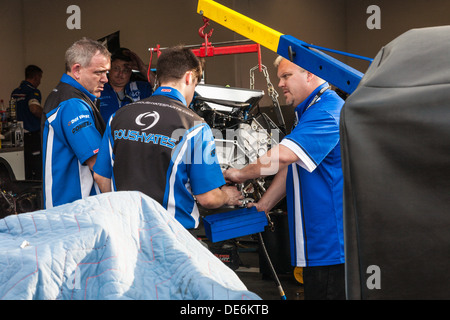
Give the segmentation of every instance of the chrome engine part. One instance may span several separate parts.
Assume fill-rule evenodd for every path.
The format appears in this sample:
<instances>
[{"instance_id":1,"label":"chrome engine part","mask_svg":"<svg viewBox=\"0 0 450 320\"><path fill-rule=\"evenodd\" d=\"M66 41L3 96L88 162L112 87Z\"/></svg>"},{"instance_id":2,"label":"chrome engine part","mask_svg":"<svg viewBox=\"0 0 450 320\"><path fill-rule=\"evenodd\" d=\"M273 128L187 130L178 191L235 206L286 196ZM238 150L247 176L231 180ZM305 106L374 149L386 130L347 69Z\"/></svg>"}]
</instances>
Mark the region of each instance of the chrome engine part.
<instances>
[{"instance_id":1,"label":"chrome engine part","mask_svg":"<svg viewBox=\"0 0 450 320\"><path fill-rule=\"evenodd\" d=\"M217 157L222 169L235 168L239 169L253 162L282 140L284 135L274 122L264 113L258 112L258 103L264 95L264 91L206 85L198 85L191 108L204 119L212 129L215 139ZM257 178L238 186L242 192L245 198L243 205L251 201L258 201L267 189L268 178Z\"/></svg>"}]
</instances>

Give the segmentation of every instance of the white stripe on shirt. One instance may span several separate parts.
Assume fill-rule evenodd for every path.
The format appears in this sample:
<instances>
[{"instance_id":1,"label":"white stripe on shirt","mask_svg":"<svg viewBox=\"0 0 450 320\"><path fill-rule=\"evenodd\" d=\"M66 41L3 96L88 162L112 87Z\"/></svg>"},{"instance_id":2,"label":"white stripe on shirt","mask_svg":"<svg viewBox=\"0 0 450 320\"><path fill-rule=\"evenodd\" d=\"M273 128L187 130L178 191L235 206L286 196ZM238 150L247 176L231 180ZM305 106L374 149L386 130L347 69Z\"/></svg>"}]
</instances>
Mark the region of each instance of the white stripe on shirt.
<instances>
[{"instance_id":1,"label":"white stripe on shirt","mask_svg":"<svg viewBox=\"0 0 450 320\"><path fill-rule=\"evenodd\" d=\"M294 219L295 223L294 227L295 231L295 235L296 259L296 266L306 266L306 260L304 246L305 248L304 240L303 223L301 205L301 201L300 194L301 196L300 187L300 182L298 178L298 173L297 166L294 162L291 166L292 166L293 181L294 195L295 196L294 203Z\"/></svg>"},{"instance_id":2,"label":"white stripe on shirt","mask_svg":"<svg viewBox=\"0 0 450 320\"><path fill-rule=\"evenodd\" d=\"M288 139L283 139L279 144L283 145L288 148L292 151L299 157L299 161L296 162L297 164L309 172L310 172L314 171L317 166L315 164L312 160L304 151L301 147L292 141Z\"/></svg>"},{"instance_id":3,"label":"white stripe on shirt","mask_svg":"<svg viewBox=\"0 0 450 320\"><path fill-rule=\"evenodd\" d=\"M54 130L51 124L52 120L53 122L57 116L59 108L55 113L48 118L48 136L45 154L45 204L46 208L53 208L52 189L53 182L52 171L52 159L54 135Z\"/></svg>"},{"instance_id":4,"label":"white stripe on shirt","mask_svg":"<svg viewBox=\"0 0 450 320\"><path fill-rule=\"evenodd\" d=\"M174 162L171 175L169 181L169 194L167 206L167 211L173 216L175 216L176 210L175 196L174 189L174 184L176 179L176 175L179 163L180 163L184 155L189 144L189 140L197 135L199 131L203 130L203 126L199 126L199 127L190 132L187 136Z\"/></svg>"}]
</instances>

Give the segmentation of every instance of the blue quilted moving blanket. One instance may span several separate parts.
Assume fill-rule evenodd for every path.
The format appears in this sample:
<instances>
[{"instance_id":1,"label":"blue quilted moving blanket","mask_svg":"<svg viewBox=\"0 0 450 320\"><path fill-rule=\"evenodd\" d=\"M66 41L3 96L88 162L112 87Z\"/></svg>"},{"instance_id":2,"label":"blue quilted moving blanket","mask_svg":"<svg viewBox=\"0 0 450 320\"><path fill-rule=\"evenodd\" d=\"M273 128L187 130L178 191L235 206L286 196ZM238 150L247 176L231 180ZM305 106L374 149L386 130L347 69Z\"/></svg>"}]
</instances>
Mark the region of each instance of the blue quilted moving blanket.
<instances>
[{"instance_id":1,"label":"blue quilted moving blanket","mask_svg":"<svg viewBox=\"0 0 450 320\"><path fill-rule=\"evenodd\" d=\"M115 192L92 197L50 209L6 217L0 221L0 299L50 299L54 300L87 299L135 299L164 300L175 299L260 300L259 296L247 290L235 273L218 259L186 230L155 201L139 192Z\"/></svg>"}]
</instances>

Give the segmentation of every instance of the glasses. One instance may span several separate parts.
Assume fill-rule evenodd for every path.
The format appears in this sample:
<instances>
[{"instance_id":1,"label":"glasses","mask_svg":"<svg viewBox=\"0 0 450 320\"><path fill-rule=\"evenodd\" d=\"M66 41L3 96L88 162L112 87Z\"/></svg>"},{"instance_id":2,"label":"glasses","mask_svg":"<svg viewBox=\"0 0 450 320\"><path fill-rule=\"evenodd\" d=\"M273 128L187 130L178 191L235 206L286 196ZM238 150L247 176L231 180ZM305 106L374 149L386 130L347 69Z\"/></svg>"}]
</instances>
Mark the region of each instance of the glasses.
<instances>
[{"instance_id":1,"label":"glasses","mask_svg":"<svg viewBox=\"0 0 450 320\"><path fill-rule=\"evenodd\" d=\"M122 68L118 66L111 68L111 72L118 73L129 74L133 71L132 70L131 68Z\"/></svg>"}]
</instances>

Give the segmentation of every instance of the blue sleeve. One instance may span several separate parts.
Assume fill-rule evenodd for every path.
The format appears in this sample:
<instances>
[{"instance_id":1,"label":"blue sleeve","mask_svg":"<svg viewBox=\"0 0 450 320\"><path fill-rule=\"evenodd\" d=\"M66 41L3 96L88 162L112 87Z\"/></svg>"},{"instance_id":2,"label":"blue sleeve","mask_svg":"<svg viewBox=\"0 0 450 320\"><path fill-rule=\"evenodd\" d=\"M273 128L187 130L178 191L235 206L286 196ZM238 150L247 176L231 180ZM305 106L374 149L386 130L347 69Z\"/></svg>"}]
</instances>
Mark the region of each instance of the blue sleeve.
<instances>
[{"instance_id":1,"label":"blue sleeve","mask_svg":"<svg viewBox=\"0 0 450 320\"><path fill-rule=\"evenodd\" d=\"M114 156L112 152L114 144L113 135L112 137L110 125L111 121L110 121L109 121L106 128L101 144L94 167L94 172L106 178L112 179L113 170L112 163Z\"/></svg>"},{"instance_id":2,"label":"blue sleeve","mask_svg":"<svg viewBox=\"0 0 450 320\"><path fill-rule=\"evenodd\" d=\"M140 96L140 100L150 97L152 95L153 91L151 86L150 83L142 81L139 84L139 89L141 92Z\"/></svg>"},{"instance_id":3,"label":"blue sleeve","mask_svg":"<svg viewBox=\"0 0 450 320\"><path fill-rule=\"evenodd\" d=\"M226 183L219 163L216 154L216 148L213 135L209 126L205 124L202 131L196 136L191 147L193 149L191 153L192 158L189 170L191 187L194 195L201 194L222 186Z\"/></svg>"},{"instance_id":4,"label":"blue sleeve","mask_svg":"<svg viewBox=\"0 0 450 320\"><path fill-rule=\"evenodd\" d=\"M83 101L79 99L71 99L64 102L61 109L61 127L62 127L67 141L81 163L85 163L86 160L98 153L98 150L101 143L102 136L96 127L94 117L91 108Z\"/></svg>"},{"instance_id":5,"label":"blue sleeve","mask_svg":"<svg viewBox=\"0 0 450 320\"><path fill-rule=\"evenodd\" d=\"M339 124L333 116L328 112L324 110L310 110L303 115L298 124L291 133L284 138L294 143L299 148L318 166L322 161L339 142Z\"/></svg>"}]
</instances>

